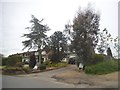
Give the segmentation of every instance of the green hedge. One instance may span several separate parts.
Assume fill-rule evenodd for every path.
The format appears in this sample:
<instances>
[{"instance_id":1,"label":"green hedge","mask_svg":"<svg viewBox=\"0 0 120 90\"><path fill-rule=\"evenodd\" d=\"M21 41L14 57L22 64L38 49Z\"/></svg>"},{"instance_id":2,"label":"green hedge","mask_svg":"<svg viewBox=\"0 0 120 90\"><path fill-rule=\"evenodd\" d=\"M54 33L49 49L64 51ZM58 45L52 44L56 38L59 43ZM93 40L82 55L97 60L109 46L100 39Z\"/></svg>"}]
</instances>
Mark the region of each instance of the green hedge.
<instances>
[{"instance_id":1,"label":"green hedge","mask_svg":"<svg viewBox=\"0 0 120 90\"><path fill-rule=\"evenodd\" d=\"M4 73L15 74L16 71L22 71L24 70L20 67L6 67L3 69Z\"/></svg>"},{"instance_id":2,"label":"green hedge","mask_svg":"<svg viewBox=\"0 0 120 90\"><path fill-rule=\"evenodd\" d=\"M22 57L18 55L11 55L13 56L9 56L6 62L6 66L15 66L17 62L22 62Z\"/></svg>"},{"instance_id":3,"label":"green hedge","mask_svg":"<svg viewBox=\"0 0 120 90\"><path fill-rule=\"evenodd\" d=\"M103 62L104 60L104 55L102 54L96 54L94 55L93 56L93 57L89 65L93 65L99 63L99 62Z\"/></svg>"},{"instance_id":4,"label":"green hedge","mask_svg":"<svg viewBox=\"0 0 120 90\"><path fill-rule=\"evenodd\" d=\"M48 60L43 63L46 65L48 65L52 63L53 62Z\"/></svg>"},{"instance_id":5,"label":"green hedge","mask_svg":"<svg viewBox=\"0 0 120 90\"><path fill-rule=\"evenodd\" d=\"M29 67L25 67L21 68L24 69L22 70L29 74L30 72L31 74L32 69Z\"/></svg>"},{"instance_id":6,"label":"green hedge","mask_svg":"<svg viewBox=\"0 0 120 90\"><path fill-rule=\"evenodd\" d=\"M15 62L17 63L13 66L18 67L23 67L24 63L22 62Z\"/></svg>"},{"instance_id":7,"label":"green hedge","mask_svg":"<svg viewBox=\"0 0 120 90\"><path fill-rule=\"evenodd\" d=\"M39 67L40 70L45 70L46 69L46 65L45 64L41 64Z\"/></svg>"},{"instance_id":8,"label":"green hedge","mask_svg":"<svg viewBox=\"0 0 120 90\"><path fill-rule=\"evenodd\" d=\"M90 74L105 74L117 71L120 69L120 67L118 67L118 61L116 60L110 60L102 62L101 62L91 66L86 66L85 69L85 73ZM119 64L120 66L120 61Z\"/></svg>"},{"instance_id":9,"label":"green hedge","mask_svg":"<svg viewBox=\"0 0 120 90\"><path fill-rule=\"evenodd\" d=\"M2 60L2 66L5 66L8 59L7 57L3 57Z\"/></svg>"},{"instance_id":10,"label":"green hedge","mask_svg":"<svg viewBox=\"0 0 120 90\"><path fill-rule=\"evenodd\" d=\"M19 74L31 73L32 70L28 67L15 67L7 66L3 68L3 74L12 74L12 75L17 74L15 73L19 71L21 73Z\"/></svg>"},{"instance_id":11,"label":"green hedge","mask_svg":"<svg viewBox=\"0 0 120 90\"><path fill-rule=\"evenodd\" d=\"M118 58L118 69L120 72L120 60Z\"/></svg>"}]
</instances>

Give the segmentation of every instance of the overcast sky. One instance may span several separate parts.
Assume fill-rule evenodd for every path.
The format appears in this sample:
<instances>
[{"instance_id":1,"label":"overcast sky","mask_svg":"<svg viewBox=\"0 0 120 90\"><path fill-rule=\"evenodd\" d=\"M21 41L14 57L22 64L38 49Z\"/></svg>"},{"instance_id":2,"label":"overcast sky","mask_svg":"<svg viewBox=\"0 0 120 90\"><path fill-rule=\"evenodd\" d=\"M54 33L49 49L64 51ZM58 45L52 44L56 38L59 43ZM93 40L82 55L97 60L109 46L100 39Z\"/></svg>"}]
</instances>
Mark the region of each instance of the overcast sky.
<instances>
[{"instance_id":1,"label":"overcast sky","mask_svg":"<svg viewBox=\"0 0 120 90\"><path fill-rule=\"evenodd\" d=\"M16 53L23 52L22 50L23 46L21 42L26 39L20 37L23 35L23 34L29 32L24 28L31 25L30 24L29 22L32 14L40 20L43 18L44 20L43 22L49 26L51 30L48 33L49 36L55 32L53 31L59 31L57 30L63 31L64 29L65 24L66 24L70 21L72 22L73 19L79 7L80 7L83 9L87 7L88 3L91 3L93 8L95 9L95 11L99 12L101 16L100 25L100 29L103 30L104 28L108 28L107 29L112 35L114 37L118 36L118 1L120 0L25 0L1 0L0 3L0 53L2 53L5 55L13 54Z\"/></svg>"}]
</instances>

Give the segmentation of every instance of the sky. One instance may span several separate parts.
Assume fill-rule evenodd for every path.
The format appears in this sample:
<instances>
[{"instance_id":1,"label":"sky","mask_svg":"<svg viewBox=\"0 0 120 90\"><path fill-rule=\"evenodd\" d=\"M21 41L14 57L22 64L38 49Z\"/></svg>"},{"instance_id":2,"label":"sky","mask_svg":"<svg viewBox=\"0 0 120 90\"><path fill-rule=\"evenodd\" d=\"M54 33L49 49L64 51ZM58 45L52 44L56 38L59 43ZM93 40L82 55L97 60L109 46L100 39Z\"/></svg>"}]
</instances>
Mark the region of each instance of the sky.
<instances>
[{"instance_id":1,"label":"sky","mask_svg":"<svg viewBox=\"0 0 120 90\"><path fill-rule=\"evenodd\" d=\"M118 36L118 1L120 0L1 0L0 3L0 53L4 54L6 56L17 53L24 52L22 50L24 46L22 45L22 41L26 40L25 39L25 38L20 37L24 34L29 32L25 28L31 25L29 22L31 19L31 15L35 15L39 20L44 19L43 23L48 25L50 28L51 30L46 34L49 36L55 32L56 31L63 31L64 29L65 23L66 25L69 21L70 22L72 23L73 19L76 14L76 13L81 6L82 9L86 8L89 3L90 3L93 8L94 8L96 12L99 12L101 17L100 22L100 29L103 30L104 28L108 28L107 29L112 35L114 37Z\"/></svg>"}]
</instances>

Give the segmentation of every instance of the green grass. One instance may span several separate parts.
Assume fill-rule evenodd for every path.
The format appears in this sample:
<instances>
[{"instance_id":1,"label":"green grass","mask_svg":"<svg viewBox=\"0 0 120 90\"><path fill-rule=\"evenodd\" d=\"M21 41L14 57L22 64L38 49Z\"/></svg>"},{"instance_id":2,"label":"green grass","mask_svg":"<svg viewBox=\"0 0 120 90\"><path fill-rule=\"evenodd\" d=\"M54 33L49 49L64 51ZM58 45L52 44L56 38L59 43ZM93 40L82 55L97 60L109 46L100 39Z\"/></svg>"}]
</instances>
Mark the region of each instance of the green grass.
<instances>
[{"instance_id":1,"label":"green grass","mask_svg":"<svg viewBox=\"0 0 120 90\"><path fill-rule=\"evenodd\" d=\"M107 61L101 62L97 64L90 66L86 66L85 69L85 73L90 74L97 74L101 75L102 74L106 74L120 70L120 68L118 66L118 61L116 60L109 60ZM120 66L120 61L119 64Z\"/></svg>"},{"instance_id":2,"label":"green grass","mask_svg":"<svg viewBox=\"0 0 120 90\"><path fill-rule=\"evenodd\" d=\"M67 65L67 63L64 63L61 62L57 63L50 63L46 66L51 67L66 67Z\"/></svg>"},{"instance_id":3,"label":"green grass","mask_svg":"<svg viewBox=\"0 0 120 90\"><path fill-rule=\"evenodd\" d=\"M7 66L3 68L3 74L6 74L15 75L17 71L20 71L22 74L22 72L29 73L31 72L31 69L28 67L15 67Z\"/></svg>"},{"instance_id":4,"label":"green grass","mask_svg":"<svg viewBox=\"0 0 120 90\"><path fill-rule=\"evenodd\" d=\"M2 69L6 66L0 66L0 69Z\"/></svg>"}]
</instances>

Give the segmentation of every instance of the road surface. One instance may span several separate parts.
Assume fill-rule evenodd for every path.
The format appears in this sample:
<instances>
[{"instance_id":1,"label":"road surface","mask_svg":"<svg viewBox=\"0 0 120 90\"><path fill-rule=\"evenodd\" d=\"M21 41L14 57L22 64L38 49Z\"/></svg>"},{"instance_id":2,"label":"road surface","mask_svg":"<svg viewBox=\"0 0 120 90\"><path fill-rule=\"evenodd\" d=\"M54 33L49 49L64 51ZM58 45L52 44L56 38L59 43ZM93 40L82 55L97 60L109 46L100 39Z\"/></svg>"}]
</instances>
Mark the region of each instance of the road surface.
<instances>
[{"instance_id":1,"label":"road surface","mask_svg":"<svg viewBox=\"0 0 120 90\"><path fill-rule=\"evenodd\" d=\"M115 77L119 77L118 76L117 72L115 73L104 75L96 76L95 74L95 76L83 74L75 71L76 70L76 66L74 65L73 65L63 68L49 71L37 73L24 75L11 76L3 75L2 78L2 84L3 88L117 88L118 86L118 79ZM71 82L72 79L72 82L75 82L75 80L79 80L81 81L80 84L70 83L65 83L66 80L70 82ZM63 82L61 82L53 78L50 78L56 75L59 75L58 79L63 80ZM86 80L87 82L87 83L85 82ZM67 78L64 78L65 77ZM82 82L84 83L81 83Z\"/></svg>"},{"instance_id":2,"label":"road surface","mask_svg":"<svg viewBox=\"0 0 120 90\"><path fill-rule=\"evenodd\" d=\"M55 70L43 72L34 74L23 75L13 76L2 75L2 88L74 88L76 87L72 84L70 84L59 82L57 82L54 78L50 78L54 75L60 73L66 72L66 71L74 68L76 66L71 66L69 67L63 68Z\"/></svg>"}]
</instances>

